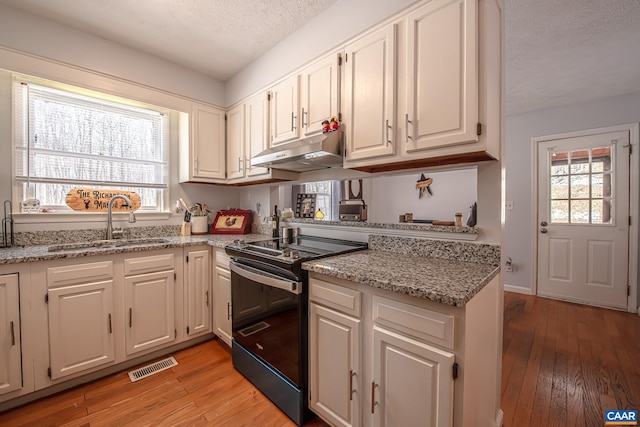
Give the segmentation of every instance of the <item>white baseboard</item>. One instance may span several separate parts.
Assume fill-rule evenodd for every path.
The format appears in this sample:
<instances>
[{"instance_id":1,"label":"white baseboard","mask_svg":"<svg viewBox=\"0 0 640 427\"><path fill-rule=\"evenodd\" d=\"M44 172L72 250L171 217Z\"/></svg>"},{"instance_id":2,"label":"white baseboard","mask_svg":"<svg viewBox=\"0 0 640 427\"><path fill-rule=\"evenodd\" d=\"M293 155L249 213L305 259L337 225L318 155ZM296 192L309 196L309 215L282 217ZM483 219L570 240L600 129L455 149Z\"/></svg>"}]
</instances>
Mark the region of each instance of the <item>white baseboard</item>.
<instances>
[{"instance_id":1,"label":"white baseboard","mask_svg":"<svg viewBox=\"0 0 640 427\"><path fill-rule=\"evenodd\" d=\"M530 288L526 288L519 286L504 284L504 290L507 291L512 292L529 295L533 295L533 293L531 289Z\"/></svg>"},{"instance_id":2,"label":"white baseboard","mask_svg":"<svg viewBox=\"0 0 640 427\"><path fill-rule=\"evenodd\" d=\"M496 426L498 427L502 427L503 423L503 412L500 408L498 411L498 413L496 419Z\"/></svg>"}]
</instances>

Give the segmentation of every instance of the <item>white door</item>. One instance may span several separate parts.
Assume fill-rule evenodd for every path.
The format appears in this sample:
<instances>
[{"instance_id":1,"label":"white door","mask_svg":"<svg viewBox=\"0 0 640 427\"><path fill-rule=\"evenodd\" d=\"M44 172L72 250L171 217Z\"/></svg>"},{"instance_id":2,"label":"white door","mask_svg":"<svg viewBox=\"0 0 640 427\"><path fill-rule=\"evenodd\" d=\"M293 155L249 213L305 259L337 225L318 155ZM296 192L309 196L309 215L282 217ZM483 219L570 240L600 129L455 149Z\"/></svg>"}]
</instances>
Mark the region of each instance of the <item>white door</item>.
<instances>
[{"instance_id":1,"label":"white door","mask_svg":"<svg viewBox=\"0 0 640 427\"><path fill-rule=\"evenodd\" d=\"M174 324L175 324L174 270L125 277L125 303L127 308L126 319L127 325L125 342L127 355L172 342L176 336Z\"/></svg>"},{"instance_id":2,"label":"white door","mask_svg":"<svg viewBox=\"0 0 640 427\"><path fill-rule=\"evenodd\" d=\"M360 337L361 321L357 319L313 303L309 307L309 329L310 333L309 344L309 360L310 408L325 420L330 421L332 425L346 427L360 425L360 408L363 397L361 385L362 381L362 372L360 364Z\"/></svg>"},{"instance_id":3,"label":"white door","mask_svg":"<svg viewBox=\"0 0 640 427\"><path fill-rule=\"evenodd\" d=\"M449 427L453 425L453 404L454 380L452 374L454 354L431 346L427 344L382 328L374 326L373 332L374 354L374 380L372 384L373 427L419 426L432 427Z\"/></svg>"},{"instance_id":4,"label":"white door","mask_svg":"<svg viewBox=\"0 0 640 427\"><path fill-rule=\"evenodd\" d=\"M246 176L254 176L268 173L269 169L262 167L251 167L251 158L257 155L268 148L269 138L269 102L267 93L261 93L249 99L246 103L246 132L245 137L246 141L245 148Z\"/></svg>"},{"instance_id":5,"label":"white door","mask_svg":"<svg viewBox=\"0 0 640 427\"><path fill-rule=\"evenodd\" d=\"M538 294L582 303L623 309L627 309L628 267L629 204L629 131L621 131L561 139L540 141L538 145Z\"/></svg>"},{"instance_id":6,"label":"white door","mask_svg":"<svg viewBox=\"0 0 640 427\"><path fill-rule=\"evenodd\" d=\"M226 170L228 179L232 179L243 178L245 174L245 161L244 157L245 135L245 105L241 104L228 111L227 118L227 163Z\"/></svg>"},{"instance_id":7,"label":"white door","mask_svg":"<svg viewBox=\"0 0 640 427\"><path fill-rule=\"evenodd\" d=\"M232 338L231 311L231 289L230 272L226 269L219 267L215 267L215 280L214 284L215 288L214 303L214 328L215 332L227 345L231 346Z\"/></svg>"},{"instance_id":8,"label":"white door","mask_svg":"<svg viewBox=\"0 0 640 427\"><path fill-rule=\"evenodd\" d=\"M478 119L478 104L477 17L477 2L473 0L439 0L430 2L408 15L408 42L406 88L407 109L404 118L404 142L409 152L461 143L478 141L476 126Z\"/></svg>"},{"instance_id":9,"label":"white door","mask_svg":"<svg viewBox=\"0 0 640 427\"><path fill-rule=\"evenodd\" d=\"M207 179L212 178L225 179L225 116L224 111L199 104L195 104L193 108L192 117L193 134L192 141L194 178L203 178Z\"/></svg>"},{"instance_id":10,"label":"white door","mask_svg":"<svg viewBox=\"0 0 640 427\"><path fill-rule=\"evenodd\" d=\"M345 88L343 108L343 119L345 126L346 157L348 161L365 159L394 154L395 150L396 79L396 24L391 24L350 44L345 47Z\"/></svg>"},{"instance_id":11,"label":"white door","mask_svg":"<svg viewBox=\"0 0 640 427\"><path fill-rule=\"evenodd\" d=\"M111 362L115 359L115 348L113 332L113 280L57 288L48 291L49 325L49 335L51 379L55 379L102 365Z\"/></svg>"},{"instance_id":12,"label":"white door","mask_svg":"<svg viewBox=\"0 0 640 427\"><path fill-rule=\"evenodd\" d=\"M187 332L190 337L202 333L207 333L211 331L210 289L210 254L208 249L196 250L188 252L187 265L187 282L186 287L187 291L188 311L188 317Z\"/></svg>"},{"instance_id":13,"label":"white door","mask_svg":"<svg viewBox=\"0 0 640 427\"><path fill-rule=\"evenodd\" d=\"M271 145L275 146L282 143L299 138L299 128L300 118L298 117L299 105L299 76L295 75L280 83L271 89L271 128L272 136Z\"/></svg>"},{"instance_id":14,"label":"white door","mask_svg":"<svg viewBox=\"0 0 640 427\"><path fill-rule=\"evenodd\" d=\"M0 395L22 388L21 342L19 300L19 286L17 274L6 275L0 276Z\"/></svg>"},{"instance_id":15,"label":"white door","mask_svg":"<svg viewBox=\"0 0 640 427\"><path fill-rule=\"evenodd\" d=\"M338 90L339 81L338 79L339 73L338 54L331 54L306 68L301 73L301 123L302 133L307 136L322 132L322 121L329 120L332 115L338 116L339 111Z\"/></svg>"}]
</instances>

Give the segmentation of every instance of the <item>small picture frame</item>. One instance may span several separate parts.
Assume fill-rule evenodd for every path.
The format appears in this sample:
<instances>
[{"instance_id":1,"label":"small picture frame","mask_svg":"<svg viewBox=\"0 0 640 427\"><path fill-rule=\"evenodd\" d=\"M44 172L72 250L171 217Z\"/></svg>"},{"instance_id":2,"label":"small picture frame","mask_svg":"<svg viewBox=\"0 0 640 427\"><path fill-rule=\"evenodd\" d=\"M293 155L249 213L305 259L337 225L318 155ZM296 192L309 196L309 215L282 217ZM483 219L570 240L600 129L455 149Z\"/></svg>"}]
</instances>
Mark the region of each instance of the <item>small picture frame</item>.
<instances>
[{"instance_id":1,"label":"small picture frame","mask_svg":"<svg viewBox=\"0 0 640 427\"><path fill-rule=\"evenodd\" d=\"M296 218L315 218L316 193L310 194L298 194L297 199L295 215Z\"/></svg>"}]
</instances>

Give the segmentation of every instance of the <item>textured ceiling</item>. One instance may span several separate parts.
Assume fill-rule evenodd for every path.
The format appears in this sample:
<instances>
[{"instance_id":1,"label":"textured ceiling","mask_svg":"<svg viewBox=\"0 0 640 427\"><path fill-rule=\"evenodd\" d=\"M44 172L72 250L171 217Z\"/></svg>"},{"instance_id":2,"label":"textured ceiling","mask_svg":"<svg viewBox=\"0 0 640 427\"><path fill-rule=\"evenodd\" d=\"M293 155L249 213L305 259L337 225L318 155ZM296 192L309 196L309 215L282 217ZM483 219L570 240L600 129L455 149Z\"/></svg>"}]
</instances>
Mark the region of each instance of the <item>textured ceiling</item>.
<instances>
[{"instance_id":1,"label":"textured ceiling","mask_svg":"<svg viewBox=\"0 0 640 427\"><path fill-rule=\"evenodd\" d=\"M505 17L505 113L509 115L610 96L640 91L640 0L503 0ZM0 0L0 3L85 31L138 50L147 52L221 80L225 81L338 0Z\"/></svg>"},{"instance_id":2,"label":"textured ceiling","mask_svg":"<svg viewBox=\"0 0 640 427\"><path fill-rule=\"evenodd\" d=\"M640 91L640 0L505 0L505 11L505 113L509 115Z\"/></svg>"},{"instance_id":3,"label":"textured ceiling","mask_svg":"<svg viewBox=\"0 0 640 427\"><path fill-rule=\"evenodd\" d=\"M149 53L221 80L225 81L335 2L337 0L0 0L2 4L49 19L135 49Z\"/></svg>"}]
</instances>

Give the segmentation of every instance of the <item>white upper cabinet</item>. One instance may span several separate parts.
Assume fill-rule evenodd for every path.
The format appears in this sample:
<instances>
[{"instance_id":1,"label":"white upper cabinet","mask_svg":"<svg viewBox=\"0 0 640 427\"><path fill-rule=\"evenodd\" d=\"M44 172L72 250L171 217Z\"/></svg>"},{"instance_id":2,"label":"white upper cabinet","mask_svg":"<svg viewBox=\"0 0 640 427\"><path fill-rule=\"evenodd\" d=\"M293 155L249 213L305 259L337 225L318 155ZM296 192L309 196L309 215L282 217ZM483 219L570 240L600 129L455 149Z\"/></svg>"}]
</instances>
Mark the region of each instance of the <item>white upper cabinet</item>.
<instances>
[{"instance_id":1,"label":"white upper cabinet","mask_svg":"<svg viewBox=\"0 0 640 427\"><path fill-rule=\"evenodd\" d=\"M246 130L245 138L246 142L245 147L245 153L246 175L251 177L265 174L269 172L268 168L251 166L251 158L268 148L269 144L269 101L268 94L264 92L249 98L245 104Z\"/></svg>"},{"instance_id":2,"label":"white upper cabinet","mask_svg":"<svg viewBox=\"0 0 640 427\"><path fill-rule=\"evenodd\" d=\"M300 74L301 78L301 109L300 111L302 136L309 136L322 132L322 121L329 120L331 116L338 116L339 112L340 56L335 52L304 68Z\"/></svg>"},{"instance_id":3,"label":"white upper cabinet","mask_svg":"<svg viewBox=\"0 0 640 427\"><path fill-rule=\"evenodd\" d=\"M407 42L405 90L406 94L406 107L403 131L407 151L419 150L478 141L477 127L478 119L478 58L477 35L477 0L434 0L407 15Z\"/></svg>"},{"instance_id":4,"label":"white upper cabinet","mask_svg":"<svg viewBox=\"0 0 640 427\"><path fill-rule=\"evenodd\" d=\"M188 123L181 123L181 129L189 129L188 136L184 135L185 131L181 130L180 165L180 182L204 182L217 183L224 182L225 178L225 112L212 106L194 103L191 112L188 116Z\"/></svg>"},{"instance_id":5,"label":"white upper cabinet","mask_svg":"<svg viewBox=\"0 0 640 427\"><path fill-rule=\"evenodd\" d=\"M391 155L395 153L396 115L396 24L390 24L345 46L345 78L343 102L343 120L345 124L346 162L350 161Z\"/></svg>"},{"instance_id":6,"label":"white upper cabinet","mask_svg":"<svg viewBox=\"0 0 640 427\"><path fill-rule=\"evenodd\" d=\"M241 104L227 111L227 164L226 168L227 174L229 180L245 177L245 171L245 105Z\"/></svg>"},{"instance_id":7,"label":"white upper cabinet","mask_svg":"<svg viewBox=\"0 0 640 427\"><path fill-rule=\"evenodd\" d=\"M271 95L271 146L273 146L299 138L300 134L299 99L299 75L297 74L279 83L270 89Z\"/></svg>"}]
</instances>

